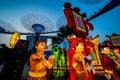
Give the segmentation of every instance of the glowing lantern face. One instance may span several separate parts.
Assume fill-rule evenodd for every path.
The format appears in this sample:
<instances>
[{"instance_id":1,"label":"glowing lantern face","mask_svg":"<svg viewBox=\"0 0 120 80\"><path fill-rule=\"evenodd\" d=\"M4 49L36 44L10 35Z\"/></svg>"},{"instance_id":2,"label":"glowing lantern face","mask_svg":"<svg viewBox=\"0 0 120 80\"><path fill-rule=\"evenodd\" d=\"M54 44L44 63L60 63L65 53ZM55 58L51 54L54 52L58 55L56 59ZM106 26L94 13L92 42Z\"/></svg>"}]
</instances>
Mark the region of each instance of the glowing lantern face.
<instances>
[{"instance_id":1,"label":"glowing lantern face","mask_svg":"<svg viewBox=\"0 0 120 80\"><path fill-rule=\"evenodd\" d=\"M46 44L45 42L41 42L36 46L35 47L37 51L45 52L46 50L47 45Z\"/></svg>"},{"instance_id":2,"label":"glowing lantern face","mask_svg":"<svg viewBox=\"0 0 120 80\"><path fill-rule=\"evenodd\" d=\"M32 24L32 28L36 31L34 32L39 33L44 30L45 30L45 27L43 25L39 24L35 24L33 26Z\"/></svg>"},{"instance_id":3,"label":"glowing lantern face","mask_svg":"<svg viewBox=\"0 0 120 80\"><path fill-rule=\"evenodd\" d=\"M10 40L10 46L13 47L14 47L20 38L20 33L16 32L12 35L12 36Z\"/></svg>"}]
</instances>

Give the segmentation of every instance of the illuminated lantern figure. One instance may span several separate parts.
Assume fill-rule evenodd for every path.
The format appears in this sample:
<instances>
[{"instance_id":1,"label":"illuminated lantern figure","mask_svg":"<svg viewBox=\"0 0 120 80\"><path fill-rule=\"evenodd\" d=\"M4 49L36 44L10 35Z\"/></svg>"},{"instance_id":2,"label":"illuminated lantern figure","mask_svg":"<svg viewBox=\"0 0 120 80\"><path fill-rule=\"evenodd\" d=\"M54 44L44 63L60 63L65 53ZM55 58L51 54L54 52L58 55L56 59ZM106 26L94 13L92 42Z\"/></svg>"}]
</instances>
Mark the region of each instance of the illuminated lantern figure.
<instances>
[{"instance_id":1,"label":"illuminated lantern figure","mask_svg":"<svg viewBox=\"0 0 120 80\"><path fill-rule=\"evenodd\" d=\"M78 38L74 37L76 36L72 34L72 36L69 36L69 40L68 38L70 47L67 53L68 57L69 67L70 76L70 80L75 80L74 75L74 69L72 63L73 65L72 59L75 52L74 46L76 41L80 41L79 40L83 41L83 44L85 42L83 38L82 37ZM86 52L84 50L83 55L86 56Z\"/></svg>"},{"instance_id":2,"label":"illuminated lantern figure","mask_svg":"<svg viewBox=\"0 0 120 80\"><path fill-rule=\"evenodd\" d=\"M55 43L52 49L52 52L55 57L54 66L53 67L53 71L51 72L54 77L64 77L66 73L67 67L67 58L65 49L63 48L58 47L57 43L56 45Z\"/></svg>"},{"instance_id":3,"label":"illuminated lantern figure","mask_svg":"<svg viewBox=\"0 0 120 80\"><path fill-rule=\"evenodd\" d=\"M94 78L92 72L91 74L91 70L93 70L93 65L91 64L92 58L91 60L91 55L93 51L93 46L92 42L91 44L86 42L84 38L83 37L79 37L77 38L72 34L73 35L69 36L69 40L68 38L70 47L68 53L69 68L70 76L70 80L75 80L75 74L73 66L73 55L74 55L76 51L75 48L74 48L77 41L79 42L79 41L83 43L84 45L83 44L84 48L84 51L83 49L82 53L84 56L83 61L84 59L85 64L83 65L88 65L87 72L88 74L86 75L89 75L89 80L93 80Z\"/></svg>"},{"instance_id":4,"label":"illuminated lantern figure","mask_svg":"<svg viewBox=\"0 0 120 80\"><path fill-rule=\"evenodd\" d=\"M85 56L84 53L85 49L85 45L82 40L77 40L79 41L76 41L74 45L75 51L75 52L72 58L73 62L72 64L73 66L74 72L74 76L75 80L89 80L89 76L87 71L88 69L88 64L86 64L84 60Z\"/></svg>"},{"instance_id":5,"label":"illuminated lantern figure","mask_svg":"<svg viewBox=\"0 0 120 80\"><path fill-rule=\"evenodd\" d=\"M58 71L57 68L58 70L58 65L60 54L60 48L56 45L58 44L54 44L54 46L52 48L52 53L55 57L53 69L52 75L55 77L59 77Z\"/></svg>"},{"instance_id":6,"label":"illuminated lantern figure","mask_svg":"<svg viewBox=\"0 0 120 80\"><path fill-rule=\"evenodd\" d=\"M50 69L52 69L54 62L54 58L56 58L52 55L48 57L48 60L46 60L44 54L46 50L47 45L45 41L43 40L38 40L35 45L36 51L35 53L30 56L30 69L29 73L28 80L47 80L46 76L47 74L47 68Z\"/></svg>"},{"instance_id":7,"label":"illuminated lantern figure","mask_svg":"<svg viewBox=\"0 0 120 80\"><path fill-rule=\"evenodd\" d=\"M104 67L103 65L104 69L104 70L106 74L106 78L110 80L114 80L120 80L120 79L118 79L118 76L116 75L115 68L116 65L114 61L113 53L111 53L111 51L110 46L106 44L108 42L105 41L104 43L100 43L99 46L99 48L102 53L102 60Z\"/></svg>"},{"instance_id":8,"label":"illuminated lantern figure","mask_svg":"<svg viewBox=\"0 0 120 80\"><path fill-rule=\"evenodd\" d=\"M109 37L109 40L107 40L107 44L111 46L112 48L112 50L114 54L114 61L117 65L117 69L120 69L120 35L115 33L113 33L112 36L105 35L107 36L105 37Z\"/></svg>"}]
</instances>

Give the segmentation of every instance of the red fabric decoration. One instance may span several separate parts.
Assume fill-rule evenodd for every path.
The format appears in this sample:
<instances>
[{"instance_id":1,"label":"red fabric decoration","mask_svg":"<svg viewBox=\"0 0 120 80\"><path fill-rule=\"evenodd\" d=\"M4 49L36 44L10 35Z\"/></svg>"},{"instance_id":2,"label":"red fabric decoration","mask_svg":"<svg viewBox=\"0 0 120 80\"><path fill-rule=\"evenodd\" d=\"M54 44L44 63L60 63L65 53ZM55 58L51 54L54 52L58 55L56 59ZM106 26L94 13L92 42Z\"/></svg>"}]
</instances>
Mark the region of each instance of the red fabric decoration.
<instances>
[{"instance_id":1,"label":"red fabric decoration","mask_svg":"<svg viewBox=\"0 0 120 80\"><path fill-rule=\"evenodd\" d=\"M75 25L73 16L72 9L69 5L69 8L67 5L67 9L65 6L64 13L65 15L67 20L67 24L69 28L73 28Z\"/></svg>"},{"instance_id":2,"label":"red fabric decoration","mask_svg":"<svg viewBox=\"0 0 120 80\"><path fill-rule=\"evenodd\" d=\"M65 3L64 6L65 10L64 8L64 14L65 14L68 27L73 29L74 34L79 35L83 37L88 35L88 32L89 30L88 31L89 27L91 31L92 30L94 29L93 25L87 21L84 20L84 19L86 15L87 14L81 14L79 13L80 9L76 7L73 9L71 8L71 4L69 3Z\"/></svg>"}]
</instances>

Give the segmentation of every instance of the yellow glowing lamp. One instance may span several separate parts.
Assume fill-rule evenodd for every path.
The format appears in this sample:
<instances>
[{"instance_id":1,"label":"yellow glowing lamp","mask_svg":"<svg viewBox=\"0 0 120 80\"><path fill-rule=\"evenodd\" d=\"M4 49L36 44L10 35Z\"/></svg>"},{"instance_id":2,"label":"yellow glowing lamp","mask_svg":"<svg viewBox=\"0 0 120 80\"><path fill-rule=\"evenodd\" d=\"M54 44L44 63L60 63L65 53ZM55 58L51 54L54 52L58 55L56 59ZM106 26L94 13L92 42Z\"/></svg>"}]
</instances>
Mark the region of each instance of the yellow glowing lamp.
<instances>
[{"instance_id":1,"label":"yellow glowing lamp","mask_svg":"<svg viewBox=\"0 0 120 80\"><path fill-rule=\"evenodd\" d=\"M10 42L10 46L13 47L15 46L17 42L20 38L20 33L19 32L15 32L11 37Z\"/></svg>"}]
</instances>

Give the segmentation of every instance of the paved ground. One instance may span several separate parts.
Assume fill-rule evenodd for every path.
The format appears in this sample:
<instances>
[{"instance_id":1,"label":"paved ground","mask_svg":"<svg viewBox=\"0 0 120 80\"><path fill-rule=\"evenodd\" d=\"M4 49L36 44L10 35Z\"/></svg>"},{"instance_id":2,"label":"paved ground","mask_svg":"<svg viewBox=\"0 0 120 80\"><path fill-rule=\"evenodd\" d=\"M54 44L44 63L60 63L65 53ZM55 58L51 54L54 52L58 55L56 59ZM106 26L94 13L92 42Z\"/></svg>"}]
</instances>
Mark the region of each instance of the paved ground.
<instances>
[{"instance_id":1,"label":"paved ground","mask_svg":"<svg viewBox=\"0 0 120 80\"><path fill-rule=\"evenodd\" d=\"M26 80L28 74L29 68L29 66L27 62L24 67L23 74L22 73L22 78L20 79L25 80ZM5 65L0 65L0 72L1 72L4 66Z\"/></svg>"},{"instance_id":2,"label":"paved ground","mask_svg":"<svg viewBox=\"0 0 120 80\"><path fill-rule=\"evenodd\" d=\"M27 79L29 68L29 66L27 62L24 67L23 74L22 73L22 78L20 79L24 80L28 80ZM104 75L94 75L95 79L96 80L107 80ZM62 78L63 79L59 78L55 78L51 80L68 80L70 79ZM5 65L0 65L0 73L1 71L4 66Z\"/></svg>"},{"instance_id":3,"label":"paved ground","mask_svg":"<svg viewBox=\"0 0 120 80\"><path fill-rule=\"evenodd\" d=\"M23 73L22 76L22 80L27 80L28 72L30 67L29 66L27 62L24 67Z\"/></svg>"}]
</instances>

